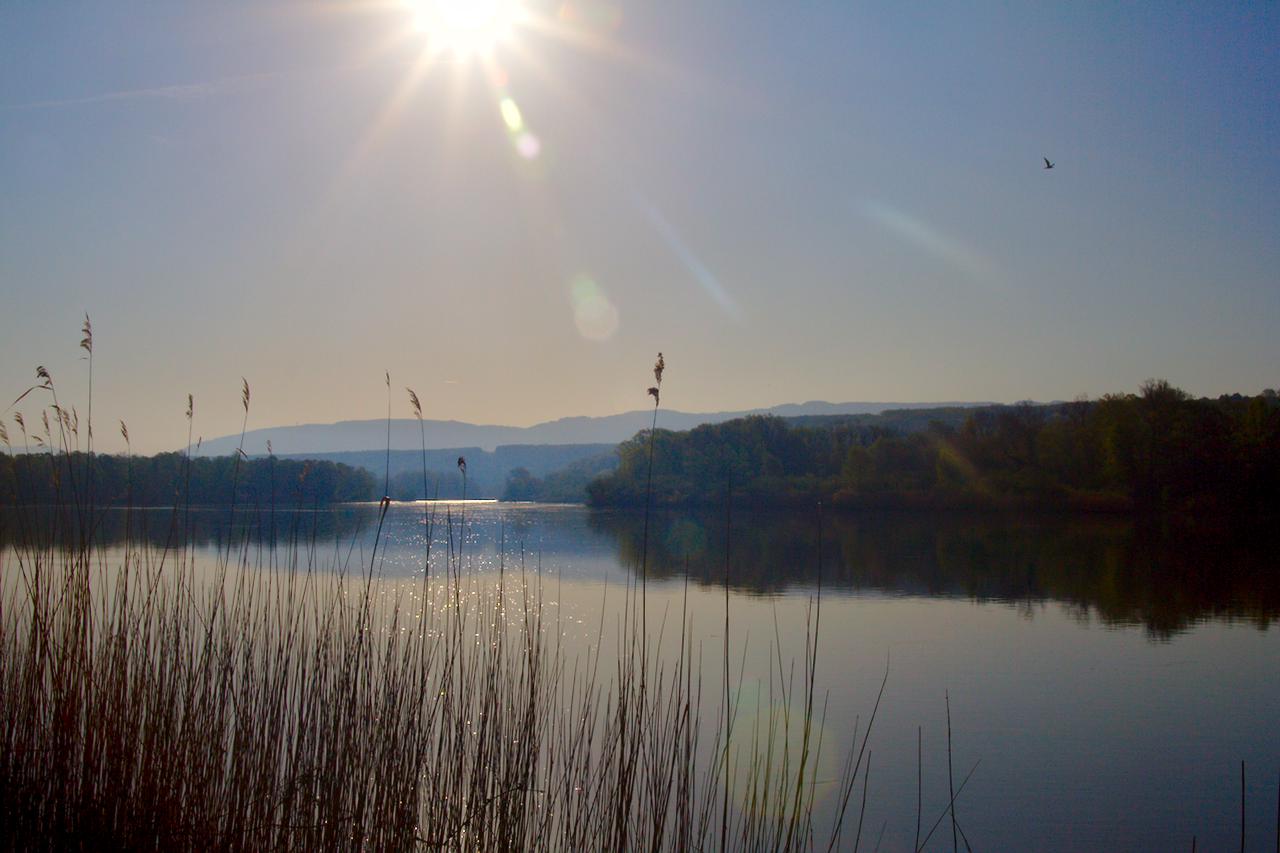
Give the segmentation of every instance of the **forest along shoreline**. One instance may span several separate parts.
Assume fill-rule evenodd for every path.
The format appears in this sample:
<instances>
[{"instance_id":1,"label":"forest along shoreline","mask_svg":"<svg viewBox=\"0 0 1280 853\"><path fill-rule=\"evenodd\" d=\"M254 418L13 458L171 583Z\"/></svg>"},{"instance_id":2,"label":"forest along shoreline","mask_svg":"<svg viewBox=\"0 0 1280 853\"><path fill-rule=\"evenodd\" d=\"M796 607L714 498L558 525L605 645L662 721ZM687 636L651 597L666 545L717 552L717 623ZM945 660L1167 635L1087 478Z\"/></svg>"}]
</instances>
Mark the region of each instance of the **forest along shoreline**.
<instances>
[{"instance_id":1,"label":"forest along shoreline","mask_svg":"<svg viewBox=\"0 0 1280 853\"><path fill-rule=\"evenodd\" d=\"M656 430L651 502L658 506L722 505L727 497L748 506L812 506L819 500L830 506L859 509L1021 509L1210 517L1272 515L1280 505L1280 397L1271 389L1260 395L1197 399L1163 381L1150 381L1137 394L1109 395L1098 400L1042 405L1027 404L966 410L961 419L933 420L911 433L858 422L794 426L779 418L758 416L677 432ZM646 500L648 436L643 433L619 446L617 469L588 483L588 502L595 506L643 506Z\"/></svg>"},{"instance_id":2,"label":"forest along shoreline","mask_svg":"<svg viewBox=\"0 0 1280 853\"><path fill-rule=\"evenodd\" d=\"M1152 380L1134 394L1111 394L1094 401L895 410L873 415L751 416L683 431L655 429L651 490L648 482L649 430L617 445L560 445L430 450L429 471L396 471L423 458L418 451L391 450L250 456L194 457L178 452L146 456L20 452L0 453L0 501L14 506L54 504L75 477L92 480L95 503L105 506L316 506L381 499L384 484L392 500L453 499L462 496L462 478L452 461L462 455L473 462L467 496L518 501L581 503L603 508L720 506L728 499L743 506L812 508L816 505L853 510L1041 511L1169 517L1203 522L1271 517L1280 509L1280 395L1270 388L1259 395L1196 399L1165 381Z\"/></svg>"}]
</instances>

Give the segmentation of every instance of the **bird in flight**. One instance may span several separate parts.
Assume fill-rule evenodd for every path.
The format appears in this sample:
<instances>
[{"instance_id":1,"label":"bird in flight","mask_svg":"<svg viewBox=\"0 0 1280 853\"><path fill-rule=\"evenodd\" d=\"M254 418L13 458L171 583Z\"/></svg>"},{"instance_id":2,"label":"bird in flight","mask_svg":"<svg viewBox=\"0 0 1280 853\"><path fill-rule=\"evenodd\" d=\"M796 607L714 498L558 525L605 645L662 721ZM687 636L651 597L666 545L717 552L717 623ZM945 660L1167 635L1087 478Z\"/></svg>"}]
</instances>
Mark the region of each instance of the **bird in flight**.
<instances>
[{"instance_id":1,"label":"bird in flight","mask_svg":"<svg viewBox=\"0 0 1280 853\"><path fill-rule=\"evenodd\" d=\"M1044 159L1045 164L1044 169L1050 169L1054 168L1055 164L1046 157L1042 159Z\"/></svg>"}]
</instances>

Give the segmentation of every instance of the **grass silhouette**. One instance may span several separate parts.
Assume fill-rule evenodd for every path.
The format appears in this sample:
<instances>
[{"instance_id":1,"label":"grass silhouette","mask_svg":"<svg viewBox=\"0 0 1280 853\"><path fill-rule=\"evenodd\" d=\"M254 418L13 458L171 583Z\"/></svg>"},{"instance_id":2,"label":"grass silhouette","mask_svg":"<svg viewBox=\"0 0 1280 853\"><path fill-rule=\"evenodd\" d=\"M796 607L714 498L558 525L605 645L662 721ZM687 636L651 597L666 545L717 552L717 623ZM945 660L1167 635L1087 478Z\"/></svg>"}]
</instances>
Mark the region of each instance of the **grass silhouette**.
<instances>
[{"instance_id":1,"label":"grass silhouette","mask_svg":"<svg viewBox=\"0 0 1280 853\"><path fill-rule=\"evenodd\" d=\"M17 513L0 585L0 846L10 849L217 849L750 850L836 849L846 836L861 837L861 819L846 826L845 815L857 778L866 783L869 724L844 765L830 825L815 825L816 757L822 749L813 685L822 594L812 599L800 683L779 663L768 684L769 709L747 736L727 736L738 708L726 665L717 712L704 714L700 656L685 595L675 655L649 654L668 626L649 632L643 580L627 585L615 660L596 646L583 657L569 657L546 613L541 572L500 561L497 576L465 570L466 519L448 517L446 572L432 571L430 545L424 545L422 584L399 586L384 582L377 543L390 501L383 499L369 563L325 559L300 523L266 555L233 520L209 564L190 541L189 505L172 508L172 534L162 547L132 536L110 553L94 539L95 520L103 512L69 472L59 486L52 525L81 530L81 536L56 536L32 514ZM78 440L69 416L46 428L43 449L71 466ZM250 395L245 381L241 397L247 423ZM41 389L53 393L53 381L41 370Z\"/></svg>"}]
</instances>

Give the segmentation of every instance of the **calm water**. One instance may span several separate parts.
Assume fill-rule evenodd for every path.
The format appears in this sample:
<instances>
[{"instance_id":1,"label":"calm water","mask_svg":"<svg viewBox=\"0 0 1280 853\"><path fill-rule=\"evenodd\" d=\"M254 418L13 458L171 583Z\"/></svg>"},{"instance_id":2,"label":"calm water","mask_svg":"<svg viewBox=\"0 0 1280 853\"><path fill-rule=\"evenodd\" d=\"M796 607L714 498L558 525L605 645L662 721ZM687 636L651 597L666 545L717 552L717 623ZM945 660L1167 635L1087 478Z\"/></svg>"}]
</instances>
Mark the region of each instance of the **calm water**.
<instances>
[{"instance_id":1,"label":"calm water","mask_svg":"<svg viewBox=\"0 0 1280 853\"><path fill-rule=\"evenodd\" d=\"M734 687L741 695L739 726L745 731L768 700L767 681L778 641L784 663L802 658L806 612L822 591L818 684L828 703L820 779L833 778L858 720L864 727L888 661L888 688L870 739L872 763L863 843L867 849L910 850L916 831L917 731L923 743L924 832L944 810L947 800L946 695L950 700L956 782L978 765L957 803L959 824L975 850L1188 850L1194 834L1202 850L1239 849L1241 760L1246 763L1248 849L1275 849L1280 746L1280 560L1272 538L1237 533L1176 534L1123 523L980 517L844 516L733 513L656 515L650 520L646 575L650 624L676 620L686 604L704 651L709 693L719 688L727 585ZM571 656L609 639L628 584L637 581L644 539L642 517L573 507L471 503L451 506L454 547L470 573L497 578L498 567L539 580ZM372 553L376 508L362 505L318 513L264 515L250 523L249 547L258 566L283 561L291 543L312 543L321 565L366 566ZM380 570L391 582L421 577L424 530L422 506L395 506L383 528ZM188 524L209 560L227 536L221 513L196 511ZM162 547L174 525L170 512L141 513L135 535ZM443 507L437 507L433 567L451 547ZM949 819L939 827L927 849L952 849ZM108 541L124 536L123 516L112 515L102 527Z\"/></svg>"}]
</instances>

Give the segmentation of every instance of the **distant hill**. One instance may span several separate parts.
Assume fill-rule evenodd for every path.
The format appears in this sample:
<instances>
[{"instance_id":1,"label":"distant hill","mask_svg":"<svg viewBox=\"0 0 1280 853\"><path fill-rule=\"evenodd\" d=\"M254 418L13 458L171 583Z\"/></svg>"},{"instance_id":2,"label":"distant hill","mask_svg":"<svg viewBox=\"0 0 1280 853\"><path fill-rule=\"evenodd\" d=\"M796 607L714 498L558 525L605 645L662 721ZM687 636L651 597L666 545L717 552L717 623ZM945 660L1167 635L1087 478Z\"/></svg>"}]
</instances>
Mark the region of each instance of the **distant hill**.
<instances>
[{"instance_id":1,"label":"distant hill","mask_svg":"<svg viewBox=\"0 0 1280 853\"><path fill-rule=\"evenodd\" d=\"M396 500L413 500L427 498L455 499L462 496L462 479L457 463L459 457L465 458L467 465L467 498L498 498L504 494L508 476L517 469L523 469L529 476L541 478L560 470L587 463L591 472L612 470L616 466L615 443L548 445L504 445L488 451L476 446L426 450L425 462L426 474L425 495L423 478L424 458L421 450L370 450L323 453L279 454L284 459L308 459L342 464L367 471L375 477L377 494L382 495L388 470L390 477L388 492ZM575 493L570 499L581 500L583 495ZM385 438L385 420L382 427Z\"/></svg>"},{"instance_id":2,"label":"distant hill","mask_svg":"<svg viewBox=\"0 0 1280 853\"><path fill-rule=\"evenodd\" d=\"M616 444L651 426L652 410L639 410L602 417L568 417L524 427L474 424L452 420L429 420L424 423L428 449L475 448L491 452L503 445L559 445ZM265 454L268 440L278 455L323 459L322 454L375 450L384 453L387 445L387 420L375 419L255 429L244 434L244 451L251 455ZM991 405L986 403L908 403L862 402L833 403L813 401L801 404L785 404L766 409L708 413L690 413L664 409L659 412L658 426L675 431L687 430L703 424L723 422L753 414L772 414L787 418L841 417L878 414L887 410L962 408ZM420 450L419 423L412 419L392 419L390 443L391 450ZM241 442L239 434L204 441L197 455L216 456L233 454ZM361 466L383 468L381 461L375 466Z\"/></svg>"},{"instance_id":3,"label":"distant hill","mask_svg":"<svg viewBox=\"0 0 1280 853\"><path fill-rule=\"evenodd\" d=\"M910 434L923 431L936 424L957 428L975 411L998 411L1009 407L996 404L952 404L931 408L926 407L890 409L877 414L815 414L794 416L783 418L791 427L808 428L849 426L858 427L873 427L900 434ZM1059 404L1035 404L1050 409Z\"/></svg>"}]
</instances>

